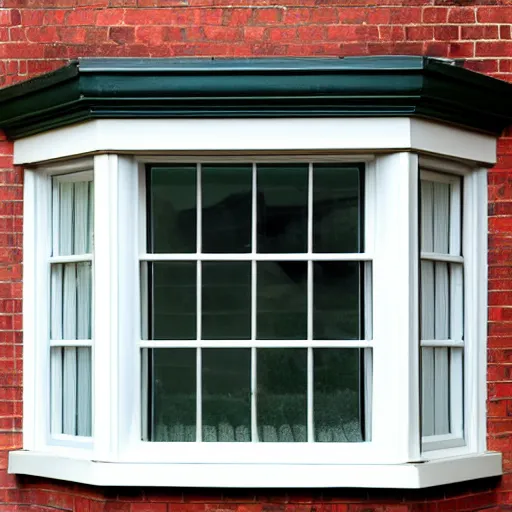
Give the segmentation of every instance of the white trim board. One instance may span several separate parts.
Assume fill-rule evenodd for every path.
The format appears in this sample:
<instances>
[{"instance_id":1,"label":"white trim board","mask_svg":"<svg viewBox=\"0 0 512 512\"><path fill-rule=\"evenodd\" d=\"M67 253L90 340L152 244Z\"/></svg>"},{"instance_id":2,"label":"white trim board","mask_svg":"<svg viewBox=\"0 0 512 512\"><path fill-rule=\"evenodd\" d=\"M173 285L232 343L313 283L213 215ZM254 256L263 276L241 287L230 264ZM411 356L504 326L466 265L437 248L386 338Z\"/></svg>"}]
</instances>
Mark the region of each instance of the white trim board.
<instances>
[{"instance_id":1,"label":"white trim board","mask_svg":"<svg viewBox=\"0 0 512 512\"><path fill-rule=\"evenodd\" d=\"M169 119L95 120L54 130L17 140L14 144L14 164L27 165L40 162L101 152L160 152L239 151L244 152L267 151L385 151L410 150L464 159L492 166L496 160L496 137L425 120L404 117L399 118L327 118L231 119Z\"/></svg>"},{"instance_id":2,"label":"white trim board","mask_svg":"<svg viewBox=\"0 0 512 512\"><path fill-rule=\"evenodd\" d=\"M501 475L501 453L489 452L483 454L417 463L393 465L318 465L282 464L164 464L110 463L68 458L41 452L16 451L9 454L9 473L46 477L100 486L214 487L237 488L299 488L304 487L325 488L348 487L381 488L421 488Z\"/></svg>"}]
</instances>

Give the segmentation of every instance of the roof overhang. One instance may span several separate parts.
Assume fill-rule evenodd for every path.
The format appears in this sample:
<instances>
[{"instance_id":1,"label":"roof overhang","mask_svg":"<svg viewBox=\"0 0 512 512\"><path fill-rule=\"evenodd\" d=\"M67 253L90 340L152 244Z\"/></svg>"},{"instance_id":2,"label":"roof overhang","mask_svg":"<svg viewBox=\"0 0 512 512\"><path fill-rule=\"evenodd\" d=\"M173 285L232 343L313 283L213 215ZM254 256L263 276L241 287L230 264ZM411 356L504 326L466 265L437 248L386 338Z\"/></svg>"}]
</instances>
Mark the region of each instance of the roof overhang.
<instances>
[{"instance_id":1,"label":"roof overhang","mask_svg":"<svg viewBox=\"0 0 512 512\"><path fill-rule=\"evenodd\" d=\"M0 126L11 140L83 121L95 119L159 118L384 117L414 116L453 124L498 136L504 128L512 123L512 85L456 66L453 61L416 56L378 57L255 59L79 59L58 70L0 90Z\"/></svg>"}]
</instances>

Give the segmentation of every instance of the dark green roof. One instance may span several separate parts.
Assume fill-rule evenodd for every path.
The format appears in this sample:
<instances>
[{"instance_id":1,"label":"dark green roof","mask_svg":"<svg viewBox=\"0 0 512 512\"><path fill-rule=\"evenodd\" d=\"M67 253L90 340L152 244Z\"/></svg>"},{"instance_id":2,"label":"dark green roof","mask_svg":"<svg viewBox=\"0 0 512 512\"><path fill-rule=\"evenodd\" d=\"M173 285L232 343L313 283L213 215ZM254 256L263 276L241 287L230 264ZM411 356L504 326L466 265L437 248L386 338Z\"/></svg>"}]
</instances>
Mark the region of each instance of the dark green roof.
<instances>
[{"instance_id":1,"label":"dark green roof","mask_svg":"<svg viewBox=\"0 0 512 512\"><path fill-rule=\"evenodd\" d=\"M13 139L82 121L98 118L138 118L321 117L415 116L447 122L485 132L498 134L512 122L512 85L456 66L452 61L414 56L379 57L258 59L79 59L56 71L0 90L0 127Z\"/></svg>"}]
</instances>

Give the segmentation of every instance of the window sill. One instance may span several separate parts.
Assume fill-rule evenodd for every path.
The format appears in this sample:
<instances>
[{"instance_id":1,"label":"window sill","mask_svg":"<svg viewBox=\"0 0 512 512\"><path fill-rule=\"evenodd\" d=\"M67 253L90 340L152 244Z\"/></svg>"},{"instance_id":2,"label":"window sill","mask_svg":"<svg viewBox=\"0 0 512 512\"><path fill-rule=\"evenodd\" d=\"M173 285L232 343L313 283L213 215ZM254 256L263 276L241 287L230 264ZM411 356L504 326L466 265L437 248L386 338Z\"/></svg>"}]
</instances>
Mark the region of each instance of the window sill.
<instances>
[{"instance_id":1,"label":"window sill","mask_svg":"<svg viewBox=\"0 0 512 512\"><path fill-rule=\"evenodd\" d=\"M502 475L502 458L500 453L488 452L482 454L449 458L416 463L389 465L336 465L266 464L201 464L113 463L74 459L42 452L16 451L9 454L9 473L44 477L98 486L220 487L231 488L296 488L311 487L324 488L347 487L382 488L422 488Z\"/></svg>"}]
</instances>

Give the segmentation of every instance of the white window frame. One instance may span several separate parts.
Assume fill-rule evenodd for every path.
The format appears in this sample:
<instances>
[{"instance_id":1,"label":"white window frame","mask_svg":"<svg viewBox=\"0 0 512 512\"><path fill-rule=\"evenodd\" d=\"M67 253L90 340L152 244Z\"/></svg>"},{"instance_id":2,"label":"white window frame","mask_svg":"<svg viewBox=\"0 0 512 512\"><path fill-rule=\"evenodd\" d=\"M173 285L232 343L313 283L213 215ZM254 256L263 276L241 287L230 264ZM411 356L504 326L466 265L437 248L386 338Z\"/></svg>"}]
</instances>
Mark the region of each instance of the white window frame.
<instances>
[{"instance_id":1,"label":"white window frame","mask_svg":"<svg viewBox=\"0 0 512 512\"><path fill-rule=\"evenodd\" d=\"M486 219L486 171L473 148L478 147L484 161L493 163L495 138L426 121L400 118L383 120L368 119L342 120L278 120L259 120L173 120L125 121L118 133L111 132L112 120L96 121L22 139L15 149L17 163L25 163L24 292L24 452L10 453L10 471L106 485L181 485L266 487L293 486L423 487L501 473L501 455L485 453ZM374 205L366 204L367 240L365 256L373 260L373 341L366 342L373 352L372 440L361 443L281 443L236 443L235 448L226 443L186 443L186 450L176 449L177 443L140 442L139 278L140 241L133 235L142 220L141 169L146 162L177 160L207 161L215 158L203 154L205 142L226 152L219 159L227 162L234 155L244 160L322 161L367 162L366 198L373 197ZM61 447L48 443L48 397L47 312L37 308L47 293L39 251L48 227L47 182L51 175L88 169L94 161L94 267L93 445L71 442ZM418 184L419 168L464 175L464 210L467 214L464 238L466 283L465 310L466 323L465 390L465 445L422 452L420 436L419 365ZM195 149L190 139L169 140L169 131L178 134L181 126L183 134L199 128ZM84 160L72 160L88 147L98 154ZM56 147L65 164L40 163L54 156ZM108 134L109 153L103 153L101 133ZM322 132L309 139L312 123ZM56 469L55 461L64 457L69 460ZM174 154L180 142L187 153ZM94 137L83 137L92 124ZM128 140L134 144L132 150L125 149ZM126 476L136 466L136 477ZM464 165L453 161L466 157ZM438 158L424 156L426 151ZM385 148L387 153L374 152Z\"/></svg>"}]
</instances>

